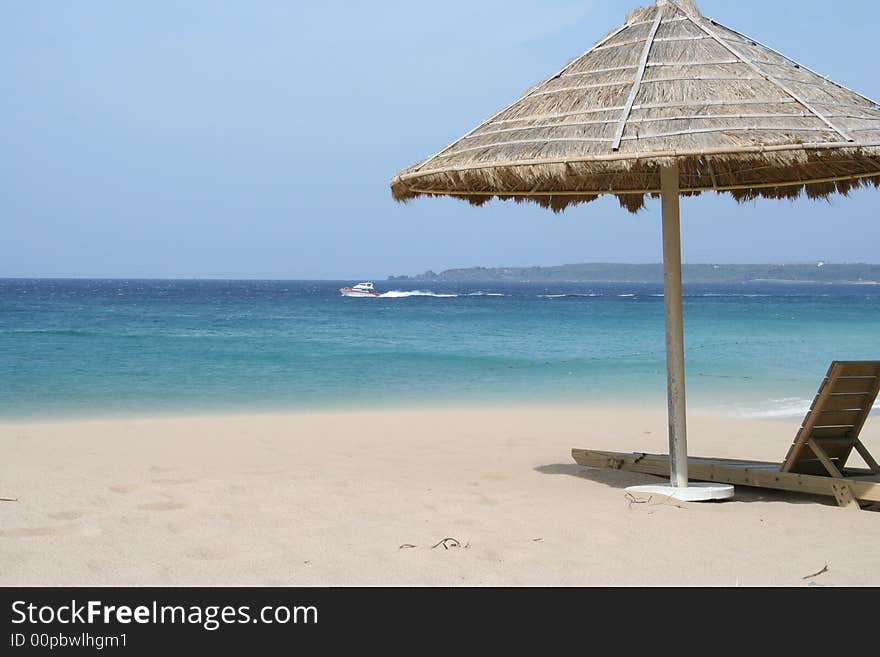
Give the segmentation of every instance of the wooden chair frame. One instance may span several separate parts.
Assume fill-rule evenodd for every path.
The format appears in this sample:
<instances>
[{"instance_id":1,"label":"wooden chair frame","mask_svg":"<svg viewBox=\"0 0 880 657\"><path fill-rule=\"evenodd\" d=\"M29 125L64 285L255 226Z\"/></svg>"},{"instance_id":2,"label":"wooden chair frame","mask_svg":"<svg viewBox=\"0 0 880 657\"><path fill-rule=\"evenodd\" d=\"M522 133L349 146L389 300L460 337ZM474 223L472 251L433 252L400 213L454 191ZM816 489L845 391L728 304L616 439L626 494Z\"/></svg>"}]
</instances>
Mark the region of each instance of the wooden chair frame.
<instances>
[{"instance_id":1,"label":"wooden chair frame","mask_svg":"<svg viewBox=\"0 0 880 657\"><path fill-rule=\"evenodd\" d=\"M783 462L777 463L721 459L688 458L690 479L833 496L840 506L858 510L862 504L880 503L880 466L859 438L880 389L880 361L834 361ZM669 477L670 467L668 455L632 454L574 449L571 454L578 464L589 467L617 469ZM847 461L855 449L869 468L863 469L847 467Z\"/></svg>"}]
</instances>

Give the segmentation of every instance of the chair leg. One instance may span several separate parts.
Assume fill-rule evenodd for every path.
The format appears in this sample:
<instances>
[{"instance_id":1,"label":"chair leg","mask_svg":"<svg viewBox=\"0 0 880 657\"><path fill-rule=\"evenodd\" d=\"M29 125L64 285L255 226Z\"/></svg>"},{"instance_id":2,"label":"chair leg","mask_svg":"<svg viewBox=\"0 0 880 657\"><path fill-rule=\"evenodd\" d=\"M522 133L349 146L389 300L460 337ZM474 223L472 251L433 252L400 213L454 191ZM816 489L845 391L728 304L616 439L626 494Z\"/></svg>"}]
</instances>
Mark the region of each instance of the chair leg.
<instances>
[{"instance_id":1,"label":"chair leg","mask_svg":"<svg viewBox=\"0 0 880 657\"><path fill-rule=\"evenodd\" d=\"M858 501L854 496L847 482L843 481L832 481L831 488L835 498L839 506L845 508L858 511L862 509Z\"/></svg>"}]
</instances>

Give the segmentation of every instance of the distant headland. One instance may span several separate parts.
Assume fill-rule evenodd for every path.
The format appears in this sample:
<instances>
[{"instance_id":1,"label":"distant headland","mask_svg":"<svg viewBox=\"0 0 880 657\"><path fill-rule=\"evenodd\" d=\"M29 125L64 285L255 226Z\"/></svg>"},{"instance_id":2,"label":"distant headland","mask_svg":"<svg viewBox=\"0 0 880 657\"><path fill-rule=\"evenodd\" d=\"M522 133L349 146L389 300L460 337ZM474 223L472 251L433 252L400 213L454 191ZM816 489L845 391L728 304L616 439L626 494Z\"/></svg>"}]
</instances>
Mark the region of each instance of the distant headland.
<instances>
[{"instance_id":1,"label":"distant headland","mask_svg":"<svg viewBox=\"0 0 880 657\"><path fill-rule=\"evenodd\" d=\"M388 281L497 281L520 282L609 282L632 283L661 283L663 279L663 264L637 264L585 263L545 267L509 267L493 268L477 267L445 270L439 273L430 271L414 276L390 276ZM728 264L683 264L683 279L685 283L739 283L752 282L880 284L880 265L868 264L840 264L820 262L811 263L734 265Z\"/></svg>"}]
</instances>

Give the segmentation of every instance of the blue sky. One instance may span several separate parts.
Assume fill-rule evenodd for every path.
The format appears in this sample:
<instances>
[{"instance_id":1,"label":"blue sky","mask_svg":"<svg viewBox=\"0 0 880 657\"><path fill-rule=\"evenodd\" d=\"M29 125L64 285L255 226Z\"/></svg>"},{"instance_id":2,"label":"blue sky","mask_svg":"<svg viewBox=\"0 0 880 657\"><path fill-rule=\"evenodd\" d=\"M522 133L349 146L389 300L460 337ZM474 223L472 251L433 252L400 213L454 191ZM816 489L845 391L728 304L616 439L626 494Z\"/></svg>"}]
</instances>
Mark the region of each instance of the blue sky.
<instances>
[{"instance_id":1,"label":"blue sky","mask_svg":"<svg viewBox=\"0 0 880 657\"><path fill-rule=\"evenodd\" d=\"M365 3L343 2L144 0L0 1L0 276L291 278L357 279L464 266L549 265L576 262L656 262L660 260L659 203L633 217L610 198L556 215L532 206L496 202L479 209L451 199L427 199L400 206L391 200L387 182L396 171L440 149L621 24L635 2L628 0L452 0L428 5L394 0ZM861 191L832 202L760 201L742 206L715 194L683 201L684 259L689 262L880 262L879 191ZM702 12L873 98L880 98L880 80L865 47L875 42L879 20L875 2L855 0L830 4L817 0L754 1L701 0Z\"/></svg>"}]
</instances>

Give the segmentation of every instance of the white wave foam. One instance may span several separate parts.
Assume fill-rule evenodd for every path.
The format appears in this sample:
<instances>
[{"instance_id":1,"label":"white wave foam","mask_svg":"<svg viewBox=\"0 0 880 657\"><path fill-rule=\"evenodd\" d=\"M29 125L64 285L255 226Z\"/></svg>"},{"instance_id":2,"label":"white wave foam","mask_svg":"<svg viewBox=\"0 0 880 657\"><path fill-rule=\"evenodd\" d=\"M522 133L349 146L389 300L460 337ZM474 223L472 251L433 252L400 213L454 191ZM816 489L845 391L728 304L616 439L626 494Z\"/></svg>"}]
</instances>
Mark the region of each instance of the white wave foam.
<instances>
[{"instance_id":1,"label":"white wave foam","mask_svg":"<svg viewBox=\"0 0 880 657\"><path fill-rule=\"evenodd\" d=\"M539 298L554 299L567 297L569 295L563 294L557 294L555 295L538 295Z\"/></svg>"},{"instance_id":2,"label":"white wave foam","mask_svg":"<svg viewBox=\"0 0 880 657\"><path fill-rule=\"evenodd\" d=\"M633 294L620 294L619 293L618 298L633 298L637 295Z\"/></svg>"},{"instance_id":3,"label":"white wave foam","mask_svg":"<svg viewBox=\"0 0 880 657\"><path fill-rule=\"evenodd\" d=\"M744 417L759 418L782 418L803 416L810 407L813 400L797 398L783 398L781 399L771 399L757 407L753 407L741 408L738 414Z\"/></svg>"},{"instance_id":4,"label":"white wave foam","mask_svg":"<svg viewBox=\"0 0 880 657\"><path fill-rule=\"evenodd\" d=\"M494 297L505 297L509 295L501 293L492 293L480 291L469 293L468 292L467 296L481 297L481 296Z\"/></svg>"},{"instance_id":5,"label":"white wave foam","mask_svg":"<svg viewBox=\"0 0 880 657\"><path fill-rule=\"evenodd\" d=\"M460 295L454 294L439 294L428 291L414 290L408 291L392 290L380 295L380 298L398 298L421 297L448 298L456 298Z\"/></svg>"},{"instance_id":6,"label":"white wave foam","mask_svg":"<svg viewBox=\"0 0 880 657\"><path fill-rule=\"evenodd\" d=\"M593 298L602 296L601 294L593 293L575 293L571 294L553 294L537 295L538 298L556 299L559 298Z\"/></svg>"},{"instance_id":7,"label":"white wave foam","mask_svg":"<svg viewBox=\"0 0 880 657\"><path fill-rule=\"evenodd\" d=\"M743 406L727 410L733 415L746 418L765 418L769 419L778 418L801 418L806 414L813 402L814 399L788 398L772 399L759 405L751 406ZM872 412L880 412L880 399L872 406Z\"/></svg>"}]
</instances>

